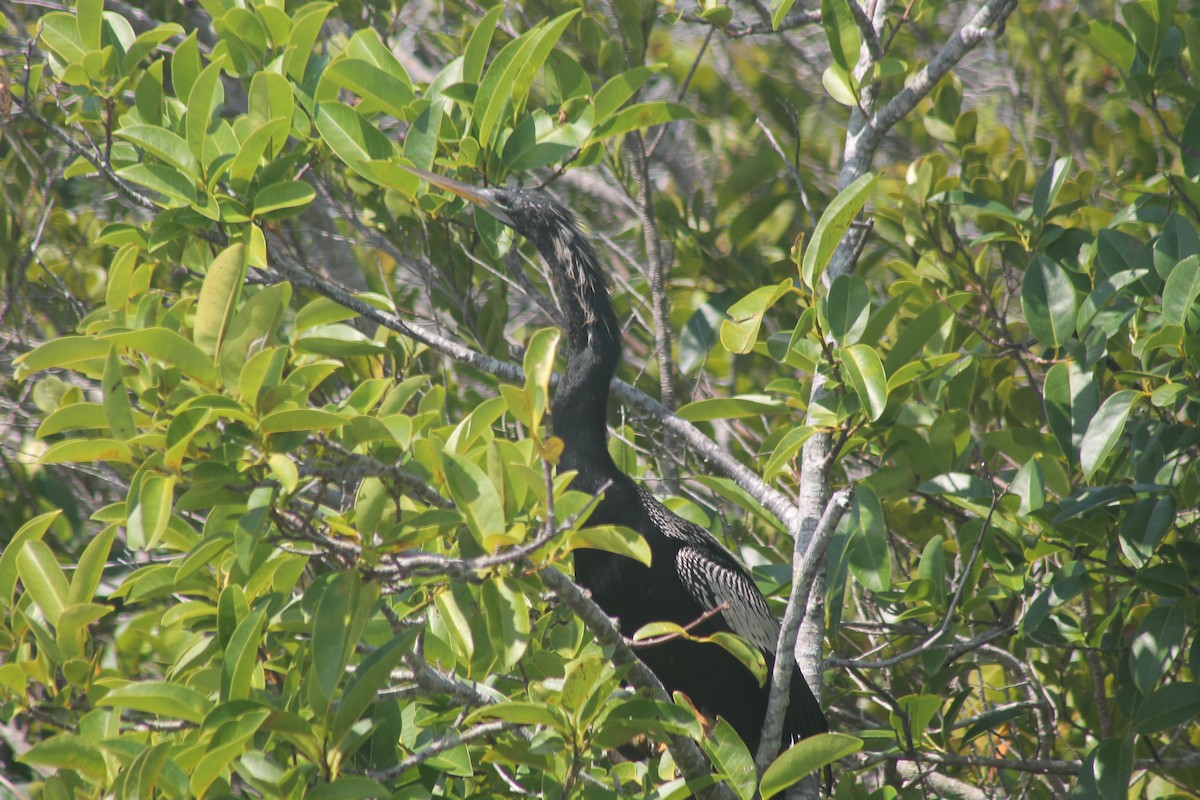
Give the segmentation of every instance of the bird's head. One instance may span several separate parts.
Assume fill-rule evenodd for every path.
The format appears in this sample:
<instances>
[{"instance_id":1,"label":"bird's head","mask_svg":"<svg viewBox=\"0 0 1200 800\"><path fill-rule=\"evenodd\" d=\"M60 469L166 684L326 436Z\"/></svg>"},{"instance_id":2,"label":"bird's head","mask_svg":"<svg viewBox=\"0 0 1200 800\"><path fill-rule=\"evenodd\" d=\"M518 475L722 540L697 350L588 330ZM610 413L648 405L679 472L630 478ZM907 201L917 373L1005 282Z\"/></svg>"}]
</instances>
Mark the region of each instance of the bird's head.
<instances>
[{"instance_id":1,"label":"bird's head","mask_svg":"<svg viewBox=\"0 0 1200 800\"><path fill-rule=\"evenodd\" d=\"M573 214L547 193L541 190L516 187L499 187L479 188L463 182L413 167L405 166L407 170L433 185L446 190L472 203L539 246L552 235L577 230Z\"/></svg>"},{"instance_id":2,"label":"bird's head","mask_svg":"<svg viewBox=\"0 0 1200 800\"><path fill-rule=\"evenodd\" d=\"M481 188L406 165L407 170L430 183L469 201L529 240L540 253L550 269L550 275L566 316L564 325L568 332L570 348L578 352L590 347L599 350L601 343L612 368L620 355L620 330L596 256L591 244L581 232L571 212L545 191L515 187Z\"/></svg>"}]
</instances>

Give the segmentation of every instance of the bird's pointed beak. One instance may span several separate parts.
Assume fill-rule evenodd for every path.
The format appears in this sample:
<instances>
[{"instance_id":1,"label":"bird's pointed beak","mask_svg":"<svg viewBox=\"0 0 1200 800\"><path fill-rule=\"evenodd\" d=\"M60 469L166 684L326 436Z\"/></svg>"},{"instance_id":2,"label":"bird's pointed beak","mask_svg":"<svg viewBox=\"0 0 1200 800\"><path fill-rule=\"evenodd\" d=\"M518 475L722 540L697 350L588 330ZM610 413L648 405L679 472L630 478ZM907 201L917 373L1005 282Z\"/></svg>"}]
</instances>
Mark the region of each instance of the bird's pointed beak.
<instances>
[{"instance_id":1,"label":"bird's pointed beak","mask_svg":"<svg viewBox=\"0 0 1200 800\"><path fill-rule=\"evenodd\" d=\"M469 184L415 167L404 165L399 165L404 169L428 182L432 185L444 189L489 211L495 211L495 204L477 188Z\"/></svg>"}]
</instances>

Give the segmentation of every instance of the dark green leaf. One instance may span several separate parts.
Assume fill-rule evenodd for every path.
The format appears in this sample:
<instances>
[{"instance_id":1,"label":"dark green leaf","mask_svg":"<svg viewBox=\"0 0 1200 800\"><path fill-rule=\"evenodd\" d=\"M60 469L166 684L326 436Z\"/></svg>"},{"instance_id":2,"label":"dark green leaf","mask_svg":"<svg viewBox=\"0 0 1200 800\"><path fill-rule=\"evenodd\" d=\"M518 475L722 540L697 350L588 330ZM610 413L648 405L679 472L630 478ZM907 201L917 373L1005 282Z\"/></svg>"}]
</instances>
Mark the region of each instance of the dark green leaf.
<instances>
[{"instance_id":1,"label":"dark green leaf","mask_svg":"<svg viewBox=\"0 0 1200 800\"><path fill-rule=\"evenodd\" d=\"M872 422L878 420L886 409L888 400L887 381L882 362L874 348L864 344L856 344L840 349L841 365L847 374L863 408Z\"/></svg>"},{"instance_id":2,"label":"dark green leaf","mask_svg":"<svg viewBox=\"0 0 1200 800\"><path fill-rule=\"evenodd\" d=\"M1150 610L1139 627L1130 647L1130 667L1136 687L1142 694L1148 696L1181 651L1184 641L1186 618L1183 609L1177 606L1160 606Z\"/></svg>"},{"instance_id":3,"label":"dark green leaf","mask_svg":"<svg viewBox=\"0 0 1200 800\"><path fill-rule=\"evenodd\" d=\"M1155 690L1135 714L1134 727L1137 732L1144 735L1181 727L1188 723L1200 713L1200 685L1190 682L1178 682L1162 686Z\"/></svg>"},{"instance_id":4,"label":"dark green leaf","mask_svg":"<svg viewBox=\"0 0 1200 800\"><path fill-rule=\"evenodd\" d=\"M1080 463L1086 478L1090 480L1116 445L1124 431L1126 421L1135 403L1142 394L1134 390L1121 390L1106 398L1088 425L1079 447Z\"/></svg>"},{"instance_id":5,"label":"dark green leaf","mask_svg":"<svg viewBox=\"0 0 1200 800\"><path fill-rule=\"evenodd\" d=\"M1066 343L1073 333L1076 314L1076 300L1074 287L1063 268L1045 256L1038 253L1033 259L1026 271L1021 290L1021 301L1027 323L1035 337L1043 344L1050 347L1058 347Z\"/></svg>"}]
</instances>

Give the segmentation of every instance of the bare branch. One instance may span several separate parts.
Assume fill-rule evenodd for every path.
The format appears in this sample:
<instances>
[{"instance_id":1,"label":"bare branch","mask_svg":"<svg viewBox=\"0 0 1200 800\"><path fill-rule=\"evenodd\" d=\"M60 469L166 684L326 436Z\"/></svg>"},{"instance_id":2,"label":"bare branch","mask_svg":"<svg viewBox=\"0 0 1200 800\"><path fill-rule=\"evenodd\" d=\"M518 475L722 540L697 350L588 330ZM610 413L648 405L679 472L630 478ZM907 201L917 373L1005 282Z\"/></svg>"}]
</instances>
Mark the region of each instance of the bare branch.
<instances>
[{"instance_id":1,"label":"bare branch","mask_svg":"<svg viewBox=\"0 0 1200 800\"><path fill-rule=\"evenodd\" d=\"M385 770L369 770L366 775L378 780L394 779L408 770L425 762L437 755L451 749L519 727L513 723L494 721L479 724L461 733L450 733L430 743L420 750L399 761L392 767Z\"/></svg>"}]
</instances>

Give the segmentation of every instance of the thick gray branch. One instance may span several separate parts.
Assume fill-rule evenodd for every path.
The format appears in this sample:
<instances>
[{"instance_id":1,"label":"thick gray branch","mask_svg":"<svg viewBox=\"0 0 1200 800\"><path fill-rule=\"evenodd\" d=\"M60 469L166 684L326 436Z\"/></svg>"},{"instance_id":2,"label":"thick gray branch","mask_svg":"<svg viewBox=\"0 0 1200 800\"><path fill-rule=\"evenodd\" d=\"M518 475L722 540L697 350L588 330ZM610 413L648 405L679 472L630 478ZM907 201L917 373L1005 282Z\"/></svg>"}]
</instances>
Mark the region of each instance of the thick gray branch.
<instances>
[{"instance_id":1,"label":"thick gray branch","mask_svg":"<svg viewBox=\"0 0 1200 800\"><path fill-rule=\"evenodd\" d=\"M800 626L805 617L814 582L824 568L826 547L843 515L850 507L852 489L843 489L832 497L806 546L802 550L801 539L795 539L793 561L794 577L777 644L775 661L771 679L771 690L756 762L760 771L765 769L777 755L777 744L781 739L785 712L788 704L791 675L795 664L794 650Z\"/></svg>"}]
</instances>

